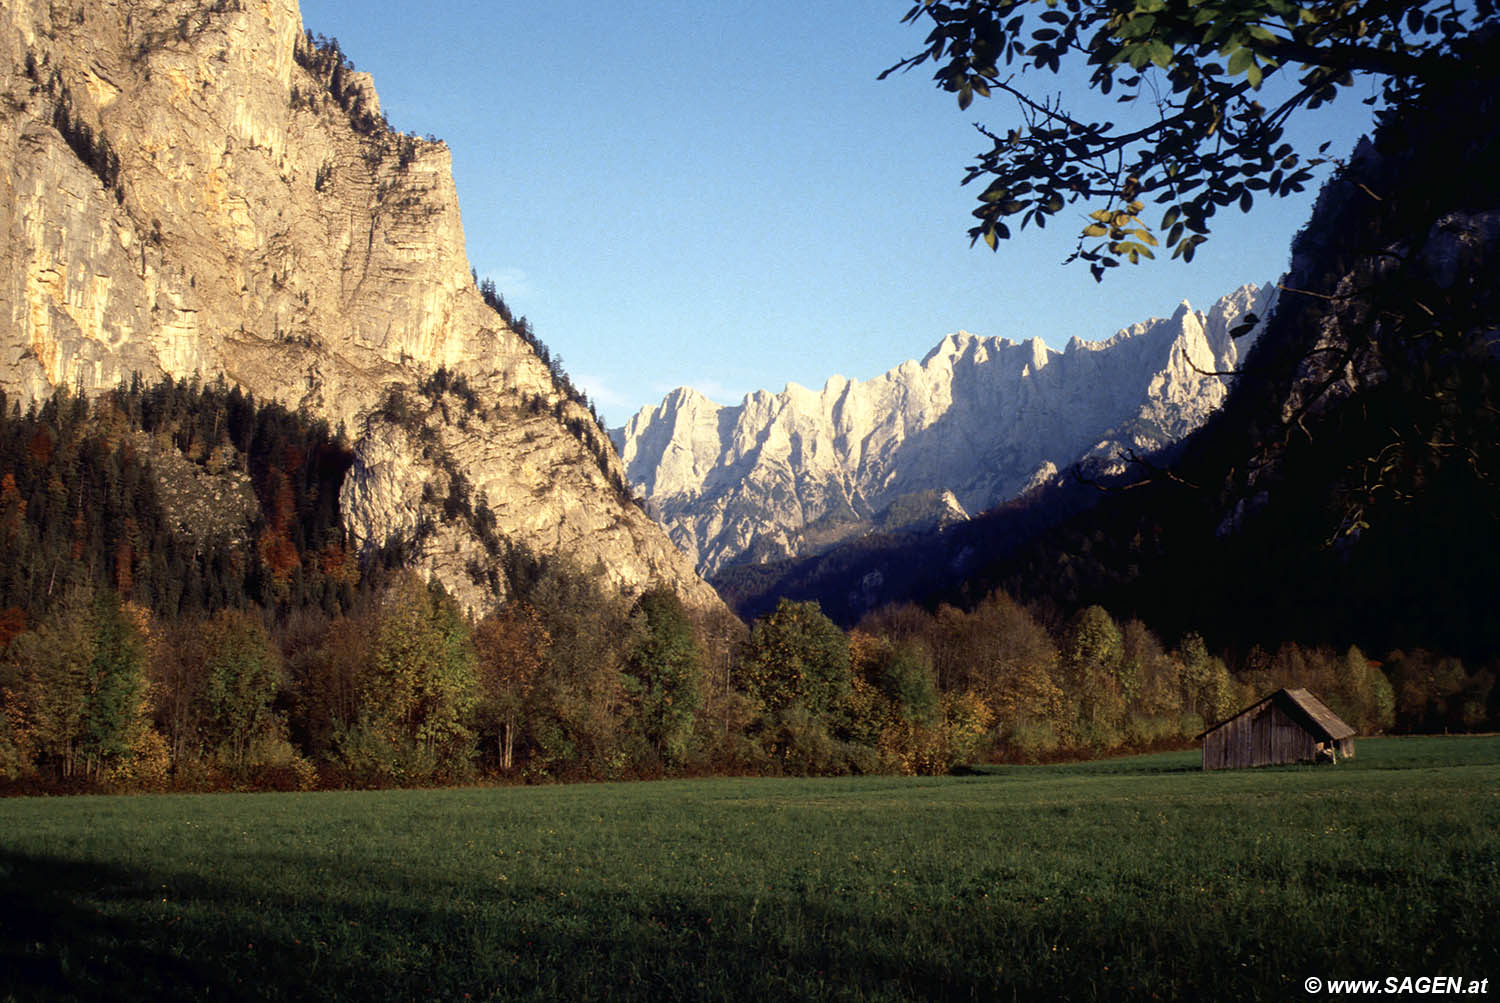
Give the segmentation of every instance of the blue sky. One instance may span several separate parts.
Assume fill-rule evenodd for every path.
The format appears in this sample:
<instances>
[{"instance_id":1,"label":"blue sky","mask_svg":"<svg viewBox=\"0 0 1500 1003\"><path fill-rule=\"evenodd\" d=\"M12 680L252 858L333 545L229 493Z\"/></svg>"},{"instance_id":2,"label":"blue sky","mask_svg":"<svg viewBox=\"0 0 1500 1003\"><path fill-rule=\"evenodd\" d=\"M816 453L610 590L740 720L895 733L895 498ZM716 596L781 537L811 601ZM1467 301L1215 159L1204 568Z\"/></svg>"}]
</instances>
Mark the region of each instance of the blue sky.
<instances>
[{"instance_id":1,"label":"blue sky","mask_svg":"<svg viewBox=\"0 0 1500 1003\"><path fill-rule=\"evenodd\" d=\"M470 259L481 276L489 275L614 425L683 384L730 405L755 388L778 390L790 381L817 388L833 373L864 380L925 352L953 329L1064 346L1071 336L1097 340L1147 317L1168 315L1183 298L1201 308L1242 283L1271 281L1287 267L1289 239L1306 219L1312 197L1261 203L1250 216L1226 215L1191 265L1171 261L1119 270L1096 285L1083 267L1062 267L1077 229L1060 221L989 250L970 247L966 232L976 191L959 185L964 167L984 144L971 122L1004 126L1012 108L1000 100L978 101L965 112L920 69L878 83L879 72L920 46L926 32L900 22L909 0L765 0L751 5L675 0L579 0L566 4L456 2L373 6L351 0L302 0L306 27L336 38L358 68L371 72L393 127L446 140L452 152ZM1370 118L1355 94L1304 126L1301 136L1335 140L1331 153L1346 154ZM1067 79L1041 75L1039 90L1075 94Z\"/></svg>"}]
</instances>

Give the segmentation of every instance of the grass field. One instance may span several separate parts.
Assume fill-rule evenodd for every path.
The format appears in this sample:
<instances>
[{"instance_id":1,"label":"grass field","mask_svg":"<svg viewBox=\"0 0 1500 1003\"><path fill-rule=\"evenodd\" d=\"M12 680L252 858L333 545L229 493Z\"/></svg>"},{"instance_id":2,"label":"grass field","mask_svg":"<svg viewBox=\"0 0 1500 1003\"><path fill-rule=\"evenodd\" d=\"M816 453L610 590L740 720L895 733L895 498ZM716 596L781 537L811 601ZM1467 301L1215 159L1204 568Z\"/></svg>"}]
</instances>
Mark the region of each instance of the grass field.
<instances>
[{"instance_id":1,"label":"grass field","mask_svg":"<svg viewBox=\"0 0 1500 1003\"><path fill-rule=\"evenodd\" d=\"M1064 766L986 768L968 776L929 779L731 780L436 791L10 799L0 805L0 998L156 999L819 998L1301 999L1305 977L1490 976L1500 996L1500 737L1362 740L1354 762L1203 775L1192 752Z\"/></svg>"}]
</instances>

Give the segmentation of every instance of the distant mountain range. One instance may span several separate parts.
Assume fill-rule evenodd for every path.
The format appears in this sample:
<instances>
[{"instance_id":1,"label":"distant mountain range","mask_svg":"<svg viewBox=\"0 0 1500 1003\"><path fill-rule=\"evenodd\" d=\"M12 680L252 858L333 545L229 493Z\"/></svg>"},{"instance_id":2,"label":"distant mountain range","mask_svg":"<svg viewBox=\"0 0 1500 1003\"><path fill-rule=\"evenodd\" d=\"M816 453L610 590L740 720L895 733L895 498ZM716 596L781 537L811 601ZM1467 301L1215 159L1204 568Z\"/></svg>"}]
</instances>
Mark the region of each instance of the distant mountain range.
<instances>
[{"instance_id":1,"label":"distant mountain range","mask_svg":"<svg viewBox=\"0 0 1500 1003\"><path fill-rule=\"evenodd\" d=\"M1123 454L1152 452L1197 429L1225 398L1226 380L1260 329L1234 339L1230 333L1248 312L1265 318L1277 293L1274 286L1245 285L1202 312L1182 303L1170 317L1148 319L1099 342L1073 338L1060 353L1036 337L1020 342L959 332L942 339L920 362L909 361L865 383L833 376L819 392L790 383L779 395L758 390L733 407L720 406L691 388L675 389L659 406L645 408L611 434L625 463L628 480L704 575L738 564L778 561L820 552L863 535L939 528L1013 498L1078 462L1101 474L1117 471Z\"/></svg>"},{"instance_id":2,"label":"distant mountain range","mask_svg":"<svg viewBox=\"0 0 1500 1003\"><path fill-rule=\"evenodd\" d=\"M1136 617L1165 639L1201 635L1212 649L1233 651L1256 687L1265 683L1257 669L1283 641L1391 653L1425 651L1460 656L1493 680L1500 643L1500 583L1493 571L1500 541L1500 191L1492 166L1500 156L1500 133L1470 125L1500 109L1500 39L1490 34L1473 40L1473 76L1432 84L1381 121L1321 190L1312 216L1293 241L1278 300L1248 354L1241 338L1235 375L1222 402L1195 431L1112 477L1071 470L1030 492L935 532L876 532L805 557L729 566L713 575L713 585L742 616L760 615L783 598L816 601L835 622L852 628L873 613L902 623L902 604L973 609L998 588L1055 622L1097 604L1122 621ZM1183 381L1180 364L1160 379L1133 377L1168 414L1189 399L1162 392ZM1500 690L1485 682L1462 703L1473 720L1500 707ZM1129 368L1121 355L1116 370L1097 373L1096 396L1115 393ZM1165 359L1174 336L1164 329L1155 358ZM1448 713L1449 706L1437 700L1420 713Z\"/></svg>"}]
</instances>

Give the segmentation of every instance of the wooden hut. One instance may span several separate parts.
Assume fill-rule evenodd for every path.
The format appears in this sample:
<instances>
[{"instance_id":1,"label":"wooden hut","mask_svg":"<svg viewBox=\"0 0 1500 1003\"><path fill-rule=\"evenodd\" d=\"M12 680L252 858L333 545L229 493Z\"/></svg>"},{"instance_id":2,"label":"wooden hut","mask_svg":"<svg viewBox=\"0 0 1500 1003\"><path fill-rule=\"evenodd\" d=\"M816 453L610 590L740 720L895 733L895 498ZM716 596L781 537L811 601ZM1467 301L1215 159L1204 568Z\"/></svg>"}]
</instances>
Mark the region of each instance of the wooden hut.
<instances>
[{"instance_id":1,"label":"wooden hut","mask_svg":"<svg viewBox=\"0 0 1500 1003\"><path fill-rule=\"evenodd\" d=\"M1299 688L1279 690L1198 735L1203 741L1203 769L1208 770L1319 761L1337 762L1339 757L1350 758L1354 753L1354 730L1307 690Z\"/></svg>"}]
</instances>

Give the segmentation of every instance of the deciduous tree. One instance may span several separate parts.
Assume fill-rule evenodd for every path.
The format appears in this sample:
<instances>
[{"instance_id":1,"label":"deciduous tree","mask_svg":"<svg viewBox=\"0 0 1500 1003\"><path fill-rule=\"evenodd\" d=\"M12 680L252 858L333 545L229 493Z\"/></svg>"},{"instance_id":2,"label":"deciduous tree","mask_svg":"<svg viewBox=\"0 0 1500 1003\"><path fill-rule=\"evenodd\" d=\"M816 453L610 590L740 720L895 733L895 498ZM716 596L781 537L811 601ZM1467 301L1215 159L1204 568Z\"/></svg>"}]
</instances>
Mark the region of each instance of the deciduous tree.
<instances>
[{"instance_id":1,"label":"deciduous tree","mask_svg":"<svg viewBox=\"0 0 1500 1003\"><path fill-rule=\"evenodd\" d=\"M1444 0L1397 4L1379 0L984 0L923 0L910 8L904 20L931 25L925 46L881 75L933 62L938 86L955 94L962 110L977 96L1008 95L1016 104L1015 122L996 128L977 126L990 145L968 169L963 183L983 182L970 239L995 246L1012 235L1011 222L1040 227L1074 203L1092 207L1072 258L1088 263L1096 279L1121 261L1137 262L1164 244L1187 261L1208 236L1215 211L1232 206L1249 212L1258 196L1283 196L1303 189L1327 144L1313 155L1285 141L1286 124L1300 112L1339 99L1362 79L1373 79L1387 102L1400 101L1426 81L1461 79L1465 68L1453 45L1477 26L1496 21L1492 0L1466 5ZM1031 81L1028 71L1065 72L1087 74L1087 88L1118 100L1117 119L1078 113ZM1159 222L1147 213L1147 202L1165 207Z\"/></svg>"},{"instance_id":2,"label":"deciduous tree","mask_svg":"<svg viewBox=\"0 0 1500 1003\"><path fill-rule=\"evenodd\" d=\"M17 670L16 711L26 744L65 777L81 774L93 778L129 755L142 723L140 713L145 687L145 641L111 590L98 593L81 586L31 630L14 638L8 653Z\"/></svg>"},{"instance_id":3,"label":"deciduous tree","mask_svg":"<svg viewBox=\"0 0 1500 1003\"><path fill-rule=\"evenodd\" d=\"M627 716L628 699L624 658L634 645L637 627L630 619L625 601L601 587L602 569L587 572L560 558L549 558L526 598L537 612L548 634L547 663L536 696L533 724L538 767L598 776L619 776L629 764Z\"/></svg>"},{"instance_id":4,"label":"deciduous tree","mask_svg":"<svg viewBox=\"0 0 1500 1003\"><path fill-rule=\"evenodd\" d=\"M203 625L203 683L210 743L222 749L235 766L243 768L251 741L272 727L272 704L281 680L281 658L266 632L263 620L256 610L226 609L218 612Z\"/></svg>"},{"instance_id":5,"label":"deciduous tree","mask_svg":"<svg viewBox=\"0 0 1500 1003\"><path fill-rule=\"evenodd\" d=\"M1122 671L1126 667L1122 634L1107 611L1097 605L1084 608L1069 622L1062 644L1062 672L1066 697L1077 709L1077 722L1085 741L1111 743L1116 739L1135 680L1124 678Z\"/></svg>"},{"instance_id":6,"label":"deciduous tree","mask_svg":"<svg viewBox=\"0 0 1500 1003\"><path fill-rule=\"evenodd\" d=\"M699 683L701 654L691 623L679 598L670 589L659 587L643 593L637 601L634 613L643 621L640 635L629 655L627 671L633 680L637 715L643 735L656 753L668 765L680 764L686 753L693 733L695 716L702 703L702 692Z\"/></svg>"},{"instance_id":7,"label":"deciduous tree","mask_svg":"<svg viewBox=\"0 0 1500 1003\"><path fill-rule=\"evenodd\" d=\"M429 584L412 571L399 576L387 593L381 607L379 628L373 648L373 661L361 699L368 716L381 732L434 756L446 767L456 767L466 758L469 733L467 718L477 699L474 653L467 625L455 601L435 581Z\"/></svg>"},{"instance_id":8,"label":"deciduous tree","mask_svg":"<svg viewBox=\"0 0 1500 1003\"><path fill-rule=\"evenodd\" d=\"M754 624L741 671L742 684L771 711L778 711L799 703L815 716L825 718L847 703L852 687L848 639L814 602L796 602L782 598L774 612Z\"/></svg>"},{"instance_id":9,"label":"deciduous tree","mask_svg":"<svg viewBox=\"0 0 1500 1003\"><path fill-rule=\"evenodd\" d=\"M474 633L479 700L477 709L481 723L494 726L498 767L507 772L513 768L516 738L528 709L532 692L540 679L547 660L549 636L537 612L528 603L515 601L495 610L478 623Z\"/></svg>"},{"instance_id":10,"label":"deciduous tree","mask_svg":"<svg viewBox=\"0 0 1500 1003\"><path fill-rule=\"evenodd\" d=\"M1201 715L1204 724L1215 724L1233 711L1236 696L1234 684L1222 659L1210 654L1202 637L1194 632L1183 637L1178 653L1186 712Z\"/></svg>"}]
</instances>

